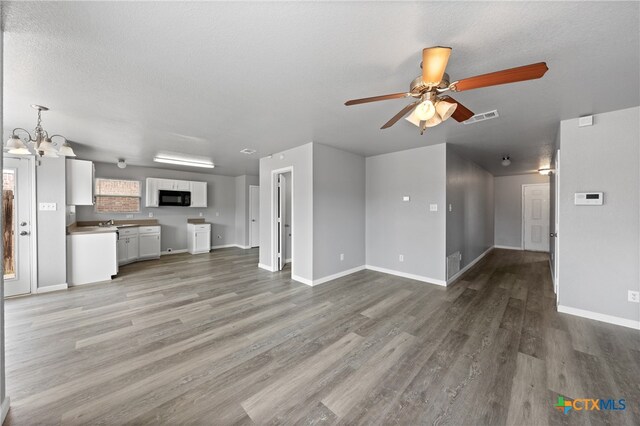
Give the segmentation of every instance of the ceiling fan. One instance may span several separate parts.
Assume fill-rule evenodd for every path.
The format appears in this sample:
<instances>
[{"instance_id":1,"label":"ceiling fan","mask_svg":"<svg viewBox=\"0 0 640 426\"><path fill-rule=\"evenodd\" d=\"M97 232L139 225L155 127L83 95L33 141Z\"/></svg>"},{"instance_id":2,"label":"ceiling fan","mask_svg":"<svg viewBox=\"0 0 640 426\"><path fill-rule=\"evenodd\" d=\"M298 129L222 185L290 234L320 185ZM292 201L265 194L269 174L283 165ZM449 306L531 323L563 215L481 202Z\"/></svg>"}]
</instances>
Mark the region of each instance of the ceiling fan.
<instances>
[{"instance_id":1,"label":"ceiling fan","mask_svg":"<svg viewBox=\"0 0 640 426\"><path fill-rule=\"evenodd\" d=\"M427 127L432 127L437 125L451 117L460 122L466 121L473 116L473 112L448 95L443 95L446 91L460 92L485 87L541 78L546 72L548 68L545 62L537 63L476 76L456 81L450 83L449 75L445 71L452 48L437 46L423 49L422 74L411 82L409 91L379 96L351 100L344 102L346 106L393 99L411 97L416 100L408 105L380 128L385 129L390 127L411 112L407 120L420 128L420 134L423 134Z\"/></svg>"}]
</instances>

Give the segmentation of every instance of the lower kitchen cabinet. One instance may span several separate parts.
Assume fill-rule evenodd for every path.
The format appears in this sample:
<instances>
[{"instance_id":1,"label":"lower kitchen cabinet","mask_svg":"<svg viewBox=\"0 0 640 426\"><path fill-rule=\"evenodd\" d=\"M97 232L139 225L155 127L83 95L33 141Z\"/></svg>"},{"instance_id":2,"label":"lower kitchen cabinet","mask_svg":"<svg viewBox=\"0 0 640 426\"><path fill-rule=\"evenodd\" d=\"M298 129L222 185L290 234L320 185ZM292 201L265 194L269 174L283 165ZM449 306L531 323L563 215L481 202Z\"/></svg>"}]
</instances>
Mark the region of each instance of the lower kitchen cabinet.
<instances>
[{"instance_id":1,"label":"lower kitchen cabinet","mask_svg":"<svg viewBox=\"0 0 640 426\"><path fill-rule=\"evenodd\" d=\"M121 265L141 260L159 258L161 250L161 227L159 226L151 226L129 227L119 229L118 252L118 264Z\"/></svg>"},{"instance_id":2,"label":"lower kitchen cabinet","mask_svg":"<svg viewBox=\"0 0 640 426\"><path fill-rule=\"evenodd\" d=\"M211 248L211 224L207 223L200 223L198 224L188 223L188 252L192 254L205 253L209 252Z\"/></svg>"},{"instance_id":3,"label":"lower kitchen cabinet","mask_svg":"<svg viewBox=\"0 0 640 426\"><path fill-rule=\"evenodd\" d=\"M139 259L151 259L160 257L161 249L161 239L160 226L141 226L139 229L139 234L138 255Z\"/></svg>"}]
</instances>

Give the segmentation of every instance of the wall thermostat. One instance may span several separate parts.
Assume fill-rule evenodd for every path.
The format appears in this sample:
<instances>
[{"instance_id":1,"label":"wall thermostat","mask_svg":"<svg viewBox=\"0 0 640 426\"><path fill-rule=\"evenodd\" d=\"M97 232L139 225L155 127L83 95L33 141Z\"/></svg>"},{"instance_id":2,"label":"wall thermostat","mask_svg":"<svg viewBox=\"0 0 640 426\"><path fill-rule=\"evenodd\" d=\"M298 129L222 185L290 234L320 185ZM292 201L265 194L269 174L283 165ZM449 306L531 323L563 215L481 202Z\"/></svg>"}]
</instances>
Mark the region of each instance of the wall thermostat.
<instances>
[{"instance_id":1,"label":"wall thermostat","mask_svg":"<svg viewBox=\"0 0 640 426\"><path fill-rule=\"evenodd\" d=\"M574 204L577 205L603 205L603 192L586 192L584 193L575 193Z\"/></svg>"}]
</instances>

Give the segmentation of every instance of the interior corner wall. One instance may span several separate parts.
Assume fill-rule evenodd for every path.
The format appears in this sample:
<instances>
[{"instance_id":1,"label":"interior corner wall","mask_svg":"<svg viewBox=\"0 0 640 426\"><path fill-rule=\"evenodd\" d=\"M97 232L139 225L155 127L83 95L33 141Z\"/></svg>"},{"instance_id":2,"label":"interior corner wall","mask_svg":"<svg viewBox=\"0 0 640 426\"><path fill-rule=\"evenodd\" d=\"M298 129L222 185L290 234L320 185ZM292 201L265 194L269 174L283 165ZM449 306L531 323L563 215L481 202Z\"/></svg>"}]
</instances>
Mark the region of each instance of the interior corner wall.
<instances>
[{"instance_id":1,"label":"interior corner wall","mask_svg":"<svg viewBox=\"0 0 640 426\"><path fill-rule=\"evenodd\" d=\"M260 238L259 261L261 267L268 269L275 270L276 266L273 262L273 237L272 232L274 195L272 185L272 171L289 167L293 167L292 178L292 194L293 226L294 230L292 237L293 254L292 279L309 283L313 283L313 143L307 144L266 157L260 159L260 172L259 176L260 188Z\"/></svg>"},{"instance_id":2,"label":"interior corner wall","mask_svg":"<svg viewBox=\"0 0 640 426\"><path fill-rule=\"evenodd\" d=\"M425 281L443 284L445 280L446 218L445 208L446 198L446 144L440 144L366 158L366 262L367 266L393 273L398 273ZM430 204L438 205L438 211L430 211ZM410 197L410 201L403 201L404 196ZM400 254L404 260L400 262Z\"/></svg>"},{"instance_id":3,"label":"interior corner wall","mask_svg":"<svg viewBox=\"0 0 640 426\"><path fill-rule=\"evenodd\" d=\"M494 245L494 180L491 174L476 164L460 156L447 143L446 156L446 206L442 206L446 213L446 256L460 251L462 257L460 268L464 268L482 255Z\"/></svg>"},{"instance_id":4,"label":"interior corner wall","mask_svg":"<svg viewBox=\"0 0 640 426\"><path fill-rule=\"evenodd\" d=\"M44 157L37 160L40 164L36 166L36 198L37 219L37 247L38 255L37 278L38 288L54 285L66 284L66 233L66 186L65 182L66 164L65 158L48 158ZM37 207L38 203L56 203L57 207L55 211L40 211Z\"/></svg>"},{"instance_id":5,"label":"interior corner wall","mask_svg":"<svg viewBox=\"0 0 640 426\"><path fill-rule=\"evenodd\" d=\"M559 309L566 308L618 318L627 324L640 328L640 305L627 300L629 290L640 291L640 147L640 106L626 109L594 115L594 125L585 127L578 127L578 119L562 120L560 132L559 249L558 257L559 299ZM582 206L574 204L574 193L596 191L604 193L604 204L600 206Z\"/></svg>"},{"instance_id":6,"label":"interior corner wall","mask_svg":"<svg viewBox=\"0 0 640 426\"><path fill-rule=\"evenodd\" d=\"M494 181L495 203L495 229L494 244L498 247L504 248L519 249L523 249L522 234L522 184L533 184L550 183L549 176L544 176L537 173L528 174L505 176L495 176Z\"/></svg>"},{"instance_id":7,"label":"interior corner wall","mask_svg":"<svg viewBox=\"0 0 640 426\"><path fill-rule=\"evenodd\" d=\"M250 195L249 190L250 185L259 185L259 177L251 175L243 175L235 178L235 198L236 202L235 207L235 244L243 248L248 248L250 244L249 239L250 214L249 211L249 199Z\"/></svg>"},{"instance_id":8,"label":"interior corner wall","mask_svg":"<svg viewBox=\"0 0 640 426\"><path fill-rule=\"evenodd\" d=\"M359 268L364 268L366 258L365 253L365 170L366 164L365 157L314 142L313 147L313 272L314 281ZM340 254L345 254L342 261Z\"/></svg>"}]
</instances>

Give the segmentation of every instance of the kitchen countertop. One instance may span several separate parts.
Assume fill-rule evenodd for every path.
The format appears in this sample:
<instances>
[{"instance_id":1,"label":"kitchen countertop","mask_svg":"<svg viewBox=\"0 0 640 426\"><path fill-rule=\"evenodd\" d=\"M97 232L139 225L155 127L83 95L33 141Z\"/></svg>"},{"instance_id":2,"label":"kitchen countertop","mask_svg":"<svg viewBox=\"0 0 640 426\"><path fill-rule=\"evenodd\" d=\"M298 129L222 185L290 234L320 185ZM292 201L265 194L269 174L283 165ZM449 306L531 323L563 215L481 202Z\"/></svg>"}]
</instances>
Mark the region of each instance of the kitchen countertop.
<instances>
[{"instance_id":1,"label":"kitchen countertop","mask_svg":"<svg viewBox=\"0 0 640 426\"><path fill-rule=\"evenodd\" d=\"M102 233L115 232L120 228L126 228L144 226L158 226L159 224L157 219L143 219L139 220L116 220L112 226L97 226L102 221L90 221L73 223L67 227L67 235L80 234L87 234Z\"/></svg>"}]
</instances>

